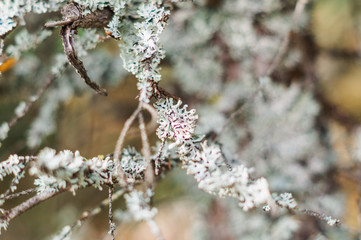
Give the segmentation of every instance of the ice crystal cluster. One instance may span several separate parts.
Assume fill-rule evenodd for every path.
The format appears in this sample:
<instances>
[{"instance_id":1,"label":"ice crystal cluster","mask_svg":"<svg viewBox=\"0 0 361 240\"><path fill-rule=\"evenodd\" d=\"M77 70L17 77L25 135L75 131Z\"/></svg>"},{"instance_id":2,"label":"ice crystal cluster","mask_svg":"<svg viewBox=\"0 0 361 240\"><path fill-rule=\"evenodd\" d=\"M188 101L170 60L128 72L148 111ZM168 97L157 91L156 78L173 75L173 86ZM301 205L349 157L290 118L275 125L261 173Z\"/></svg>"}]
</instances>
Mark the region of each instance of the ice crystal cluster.
<instances>
[{"instance_id":1,"label":"ice crystal cluster","mask_svg":"<svg viewBox=\"0 0 361 240\"><path fill-rule=\"evenodd\" d=\"M188 174L194 175L200 189L210 193L217 194L222 197L229 196L238 198L240 207L244 210L248 210L266 203L271 197L267 180L263 178L252 180L249 175L249 171L245 166L241 165L235 167L230 171L226 170L225 161L226 161L222 155L221 150L218 145L212 145L208 146L207 142L200 143L199 137L192 136L195 128L197 116L194 109L188 111L186 105L180 109L181 101L173 105L173 99L167 99L162 102L156 104L159 115L158 123L161 124L157 130L157 134L163 142L167 138L175 141L179 148L180 157L183 162Z\"/></svg>"}]
</instances>

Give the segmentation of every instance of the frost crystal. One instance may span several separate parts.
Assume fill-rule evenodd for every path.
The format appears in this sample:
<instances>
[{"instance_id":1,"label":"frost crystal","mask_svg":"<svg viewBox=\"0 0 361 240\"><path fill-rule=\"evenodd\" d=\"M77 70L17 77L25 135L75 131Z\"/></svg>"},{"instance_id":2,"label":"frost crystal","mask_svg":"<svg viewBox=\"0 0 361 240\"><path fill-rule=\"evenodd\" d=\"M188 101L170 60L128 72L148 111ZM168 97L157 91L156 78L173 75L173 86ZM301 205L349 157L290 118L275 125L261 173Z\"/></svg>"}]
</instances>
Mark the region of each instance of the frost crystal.
<instances>
[{"instance_id":1,"label":"frost crystal","mask_svg":"<svg viewBox=\"0 0 361 240\"><path fill-rule=\"evenodd\" d=\"M20 102L18 106L17 106L15 110L15 114L18 116L20 116L24 115L25 110L26 106L26 104L23 100L22 102Z\"/></svg>"},{"instance_id":2,"label":"frost crystal","mask_svg":"<svg viewBox=\"0 0 361 240\"><path fill-rule=\"evenodd\" d=\"M137 191L133 191L128 194L124 195L126 201L127 207L128 210L136 221L145 220L150 221L148 220L152 220L157 213L157 209L155 208L151 208L149 205L150 200L149 198L145 198L142 192Z\"/></svg>"},{"instance_id":3,"label":"frost crystal","mask_svg":"<svg viewBox=\"0 0 361 240\"><path fill-rule=\"evenodd\" d=\"M123 40L120 44L121 54L124 64L124 68L126 69L137 77L139 81L137 85L140 91L139 100L141 101L148 102L152 94L152 82L158 82L161 78L158 65L165 55L164 51L159 43L159 36L165 27L167 18L170 13L162 7L160 8L153 3L139 6L138 14L143 21L134 23L134 24L128 20L124 20L118 30L113 27L120 24L113 19L110 26L115 35L123 36Z\"/></svg>"},{"instance_id":4,"label":"frost crystal","mask_svg":"<svg viewBox=\"0 0 361 240\"><path fill-rule=\"evenodd\" d=\"M274 198L276 202L279 206L291 209L296 209L297 207L297 203L293 197L291 193L282 193L278 196L277 194L274 194L273 198Z\"/></svg>"},{"instance_id":5,"label":"frost crystal","mask_svg":"<svg viewBox=\"0 0 361 240\"><path fill-rule=\"evenodd\" d=\"M64 226L62 230L57 234L52 237L51 240L70 240L71 238L71 226Z\"/></svg>"},{"instance_id":6,"label":"frost crystal","mask_svg":"<svg viewBox=\"0 0 361 240\"><path fill-rule=\"evenodd\" d=\"M193 175L197 181L199 188L207 192L217 194L222 197L231 196L239 199L239 204L242 209L246 211L269 201L271 197L267 180L263 178L255 180L250 179L248 169L242 165L235 166L230 172L225 167L225 160L218 145L208 145L206 141L199 145L199 139L192 136L195 128L195 124L198 117L193 110L188 111L186 105L181 108L181 102L180 101L174 106L172 100L167 100L156 103L155 106L158 112L158 119L159 127L157 130L157 134L160 139L169 138L175 140L179 148L179 153L181 158L184 162L184 166L187 170L187 173Z\"/></svg>"},{"instance_id":7,"label":"frost crystal","mask_svg":"<svg viewBox=\"0 0 361 240\"><path fill-rule=\"evenodd\" d=\"M7 138L8 133L10 129L8 124L9 123L5 122L1 124L0 127L0 141L1 141Z\"/></svg>"},{"instance_id":8,"label":"frost crystal","mask_svg":"<svg viewBox=\"0 0 361 240\"><path fill-rule=\"evenodd\" d=\"M30 1L24 0L4 0L0 2L0 36L3 36L17 26L16 18L22 18L24 14L28 12L41 13L49 12L58 10L61 2L65 2L65 0L54 0L46 2L39 0L34 0Z\"/></svg>"},{"instance_id":9,"label":"frost crystal","mask_svg":"<svg viewBox=\"0 0 361 240\"><path fill-rule=\"evenodd\" d=\"M0 163L0 181L2 181L4 177L11 174L15 176L15 177L19 175L25 168L28 163L29 162L30 162L32 158L30 157L24 157L16 155L11 155L8 159Z\"/></svg>"},{"instance_id":10,"label":"frost crystal","mask_svg":"<svg viewBox=\"0 0 361 240\"><path fill-rule=\"evenodd\" d=\"M94 186L95 188L102 189L103 184L112 182L114 166L113 161L108 158L103 160L99 158L86 159L81 156L78 151L74 153L68 150L61 151L57 155L55 150L49 148L45 148L38 154L38 161L34 162L33 166L31 167L30 172L32 175L39 176L35 183L39 186L40 191L53 191L59 189L69 188L74 194L77 189L89 186Z\"/></svg>"},{"instance_id":11,"label":"frost crystal","mask_svg":"<svg viewBox=\"0 0 361 240\"><path fill-rule=\"evenodd\" d=\"M155 106L158 111L158 121L159 126L157 130L157 136L161 139L169 138L172 139L174 138L177 144L183 143L185 141L191 139L195 129L196 120L198 119L198 115L196 115L196 111L193 109L189 111L187 109L188 105L184 105L182 108L180 107L182 103L180 100L175 104L173 104L173 99L168 99L161 101L157 102Z\"/></svg>"},{"instance_id":12,"label":"frost crystal","mask_svg":"<svg viewBox=\"0 0 361 240\"><path fill-rule=\"evenodd\" d=\"M127 177L132 179L135 180L143 179L144 177L144 172L146 168L146 163L143 156L139 153L133 148L127 148L123 150L121 158L121 166L123 170Z\"/></svg>"}]
</instances>

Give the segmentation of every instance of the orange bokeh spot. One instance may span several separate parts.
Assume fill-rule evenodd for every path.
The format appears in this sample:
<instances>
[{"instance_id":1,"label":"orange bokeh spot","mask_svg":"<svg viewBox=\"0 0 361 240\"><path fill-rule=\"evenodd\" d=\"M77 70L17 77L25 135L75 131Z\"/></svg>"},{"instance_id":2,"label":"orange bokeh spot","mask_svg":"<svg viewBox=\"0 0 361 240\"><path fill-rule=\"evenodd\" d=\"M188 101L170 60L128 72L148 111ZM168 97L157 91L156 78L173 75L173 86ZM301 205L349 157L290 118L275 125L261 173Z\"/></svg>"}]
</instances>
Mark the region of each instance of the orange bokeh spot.
<instances>
[{"instance_id":1,"label":"orange bokeh spot","mask_svg":"<svg viewBox=\"0 0 361 240\"><path fill-rule=\"evenodd\" d=\"M0 65L0 72L4 72L10 69L14 66L16 62L15 58L12 57L7 59Z\"/></svg>"}]
</instances>

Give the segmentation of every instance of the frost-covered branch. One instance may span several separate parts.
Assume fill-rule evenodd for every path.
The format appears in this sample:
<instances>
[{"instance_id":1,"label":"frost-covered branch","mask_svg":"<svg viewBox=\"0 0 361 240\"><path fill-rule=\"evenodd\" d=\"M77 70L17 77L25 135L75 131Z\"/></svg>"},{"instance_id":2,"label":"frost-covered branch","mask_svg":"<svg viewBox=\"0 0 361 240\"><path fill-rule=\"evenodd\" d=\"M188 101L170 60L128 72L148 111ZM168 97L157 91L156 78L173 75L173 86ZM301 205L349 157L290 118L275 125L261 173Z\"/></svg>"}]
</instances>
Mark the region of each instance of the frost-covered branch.
<instances>
[{"instance_id":1,"label":"frost-covered branch","mask_svg":"<svg viewBox=\"0 0 361 240\"><path fill-rule=\"evenodd\" d=\"M53 33L52 28L59 26L65 53L50 54L46 57L51 63L51 76L27 102L21 102L15 110L15 118L0 124L0 141L4 140L14 125L27 114L35 102L40 103L39 113L28 131L27 146L31 148L39 147L43 138L56 130L56 111L59 105L66 102L87 86L74 80L79 75L64 71L70 62L90 87L102 95L107 95L93 79L109 82L107 76L112 76L111 84L117 84L125 74L118 71L120 64L137 78L138 106L125 122L119 134L113 153L86 158L76 151L43 148L37 156L20 157L14 154L0 164L0 180L9 179L9 186L0 197L0 206L12 198L36 192L38 194L7 210L1 209L0 228L6 228L11 220L38 204L66 191L76 194L80 188L109 188L108 198L93 210L87 211L71 226L66 226L53 239L68 239L74 229L109 205L109 234L115 239L115 226L112 201L124 195L127 213L136 221L145 221L157 239L165 239L154 219L157 211L152 202L157 180L175 165L180 166L197 181L196 188L183 181L179 184L193 192L205 191L204 198L218 197L225 198L224 210L229 211L229 215L224 221L227 226L236 226L232 233L235 237L253 239L289 239L297 237L297 231L302 232L307 220L293 217L301 214L312 216L332 226L339 225L339 220L322 213L328 211L334 216L341 215L342 202L330 187L329 173L334 171L334 153L328 139L328 126L322 112L322 105L303 84L304 76L319 74L303 67L307 53L302 47L303 29L309 34L311 17L307 0L280 1L276 0L177 1L99 0L55 0L43 1L5 0L0 3L0 54L2 59L12 58L17 60L14 77L29 77L48 76L47 71L38 70L43 64L48 69L48 65L34 57L38 52L31 52ZM28 27L27 13L43 14L61 10L62 20L54 19L44 25L40 22ZM136 128L139 139L140 153L133 147L124 147L125 139L132 135L132 125L138 119ZM26 176L27 169L34 179L35 188L15 193L21 179ZM167 49L165 65L168 80L163 90L158 84L161 79L160 65ZM86 56L103 38L116 42L91 53L87 63ZM151 130L156 128L155 118L158 124L156 134L160 140L152 146ZM145 124L144 111L151 114L150 124ZM37 66L30 70L21 68L29 62ZM251 210L255 208L263 208L265 215ZM200 212L207 208L207 202L201 202ZM183 105L176 94L193 107ZM43 20L47 15L28 17ZM244 211L235 211L234 202ZM155 109L149 104L156 98ZM307 209L298 206L305 204Z\"/></svg>"}]
</instances>

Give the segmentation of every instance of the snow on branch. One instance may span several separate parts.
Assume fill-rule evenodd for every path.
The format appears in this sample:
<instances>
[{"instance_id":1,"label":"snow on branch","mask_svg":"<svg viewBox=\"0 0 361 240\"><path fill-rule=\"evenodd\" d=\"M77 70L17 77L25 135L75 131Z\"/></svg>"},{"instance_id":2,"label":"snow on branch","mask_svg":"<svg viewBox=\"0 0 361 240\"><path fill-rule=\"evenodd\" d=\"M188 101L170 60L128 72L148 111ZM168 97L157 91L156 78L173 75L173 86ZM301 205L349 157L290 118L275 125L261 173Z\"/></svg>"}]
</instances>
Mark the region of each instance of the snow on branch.
<instances>
[{"instance_id":1,"label":"snow on branch","mask_svg":"<svg viewBox=\"0 0 361 240\"><path fill-rule=\"evenodd\" d=\"M210 145L205 141L201 144L199 138L193 135L196 124L197 116L194 109L187 111L187 105L181 107L181 101L173 105L173 99L166 99L155 104L156 109L158 110L159 116L158 122L160 123L157 133L158 137L162 140L166 138L173 139L179 148L180 157L183 161L188 174L192 174L198 183L198 187L203 190L210 193L216 194L222 197L230 196L238 199L240 207L246 211L255 207L263 205L270 201L273 201L267 180L263 178L255 180L251 179L249 175L249 170L243 165L239 165L233 168L229 171L226 165L220 147L214 144Z\"/></svg>"},{"instance_id":2,"label":"snow on branch","mask_svg":"<svg viewBox=\"0 0 361 240\"><path fill-rule=\"evenodd\" d=\"M147 4L142 4L139 8L137 12L142 21L134 23L128 19L122 20L121 24L115 19L110 23L114 33L115 32L122 37L122 41L120 43L121 57L123 60L125 70L126 69L138 78L138 82L137 86L140 91L139 100L143 102L148 102L153 93L152 83L160 81L161 77L158 66L160 62L165 56L165 52L159 42L159 35L164 29L170 12L163 7L159 7L154 3ZM114 29L117 26L121 26L120 28Z\"/></svg>"}]
</instances>

